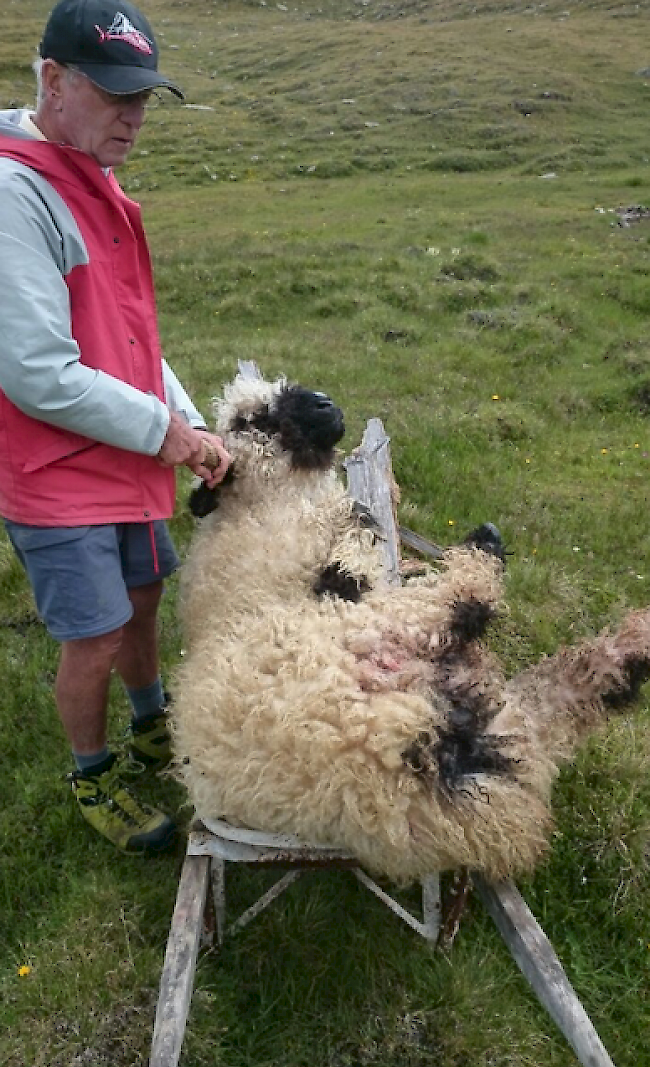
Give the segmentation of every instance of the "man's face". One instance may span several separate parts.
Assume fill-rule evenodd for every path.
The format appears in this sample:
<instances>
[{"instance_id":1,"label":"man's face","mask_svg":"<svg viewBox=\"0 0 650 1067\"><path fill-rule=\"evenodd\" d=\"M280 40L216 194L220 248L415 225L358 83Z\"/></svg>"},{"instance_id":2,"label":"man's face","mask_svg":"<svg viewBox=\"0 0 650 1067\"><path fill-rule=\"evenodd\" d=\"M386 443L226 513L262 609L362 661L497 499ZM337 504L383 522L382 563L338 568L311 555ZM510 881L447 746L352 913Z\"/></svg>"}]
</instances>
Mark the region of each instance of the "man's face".
<instances>
[{"instance_id":1,"label":"man's face","mask_svg":"<svg viewBox=\"0 0 650 1067\"><path fill-rule=\"evenodd\" d=\"M151 94L150 90L128 95L113 95L100 88L83 75L75 71L65 70L58 84L59 89L58 108L56 115L56 140L78 148L94 158L101 167L115 167L123 164L134 145L144 120L146 105Z\"/></svg>"}]
</instances>

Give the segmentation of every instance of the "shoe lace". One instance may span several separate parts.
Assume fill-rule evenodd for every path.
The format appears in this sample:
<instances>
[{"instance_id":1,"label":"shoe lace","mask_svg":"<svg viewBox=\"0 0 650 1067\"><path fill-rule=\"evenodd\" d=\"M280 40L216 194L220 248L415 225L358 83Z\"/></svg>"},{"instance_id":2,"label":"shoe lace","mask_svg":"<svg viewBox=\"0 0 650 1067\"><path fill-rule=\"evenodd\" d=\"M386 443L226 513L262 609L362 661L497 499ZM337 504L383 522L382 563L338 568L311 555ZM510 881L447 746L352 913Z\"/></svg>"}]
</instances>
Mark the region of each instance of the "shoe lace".
<instances>
[{"instance_id":1,"label":"shoe lace","mask_svg":"<svg viewBox=\"0 0 650 1067\"><path fill-rule=\"evenodd\" d=\"M112 772L110 787L111 792L106 794L109 805L119 817L124 817L130 824L139 826L155 812L150 806L135 798L120 776L123 767L116 766Z\"/></svg>"},{"instance_id":2,"label":"shoe lace","mask_svg":"<svg viewBox=\"0 0 650 1067\"><path fill-rule=\"evenodd\" d=\"M156 745L167 733L168 727L165 706L163 705L158 715L148 721L147 728L137 731L130 725L125 728L123 735L123 744L128 754L128 761L129 765L126 772L130 777L147 772L148 768L146 764L138 759L138 744L143 742Z\"/></svg>"},{"instance_id":3,"label":"shoe lace","mask_svg":"<svg viewBox=\"0 0 650 1067\"><path fill-rule=\"evenodd\" d=\"M98 789L96 800L98 804L102 804L127 826L139 828L145 820L153 814L153 809L136 799L122 779L123 767L116 763L114 767L101 776L103 780ZM85 776L76 770L66 776L67 780L74 782Z\"/></svg>"}]
</instances>

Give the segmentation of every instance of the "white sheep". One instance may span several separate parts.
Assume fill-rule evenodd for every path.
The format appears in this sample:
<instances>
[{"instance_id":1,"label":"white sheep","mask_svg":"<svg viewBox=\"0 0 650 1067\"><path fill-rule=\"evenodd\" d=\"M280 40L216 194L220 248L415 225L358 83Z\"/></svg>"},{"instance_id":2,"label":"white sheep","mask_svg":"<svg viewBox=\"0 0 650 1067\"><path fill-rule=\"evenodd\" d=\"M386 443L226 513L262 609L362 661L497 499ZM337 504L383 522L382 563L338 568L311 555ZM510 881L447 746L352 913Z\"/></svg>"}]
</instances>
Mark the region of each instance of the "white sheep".
<instances>
[{"instance_id":1,"label":"white sheep","mask_svg":"<svg viewBox=\"0 0 650 1067\"><path fill-rule=\"evenodd\" d=\"M496 878L531 869L547 847L551 823L551 789L561 763L571 758L580 740L599 725L609 710L633 699L650 670L650 611L631 612L618 630L579 648L564 650L508 681L480 639L486 625L496 615L503 596L501 559L469 545L448 550L439 568L398 587L388 586L374 532L333 471L334 446L344 431L341 413L327 398L281 381L270 383L237 377L217 406L217 427L234 459L232 477L212 493L197 493L194 507L203 514L182 574L181 601L188 648L176 675L171 713L177 773L199 814L270 832L287 832L309 842L346 848L368 869L403 883L435 871L466 866Z\"/></svg>"}]
</instances>

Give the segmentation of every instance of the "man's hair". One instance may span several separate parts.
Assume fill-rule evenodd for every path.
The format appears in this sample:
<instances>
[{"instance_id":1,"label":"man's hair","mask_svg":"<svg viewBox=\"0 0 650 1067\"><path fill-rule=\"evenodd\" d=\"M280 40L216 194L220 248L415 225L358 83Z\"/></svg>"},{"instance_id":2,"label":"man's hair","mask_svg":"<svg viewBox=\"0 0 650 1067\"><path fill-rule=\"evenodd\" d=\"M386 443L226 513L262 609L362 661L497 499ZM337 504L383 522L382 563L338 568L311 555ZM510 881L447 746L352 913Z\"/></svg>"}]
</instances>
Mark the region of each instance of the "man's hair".
<instances>
[{"instance_id":1,"label":"man's hair","mask_svg":"<svg viewBox=\"0 0 650 1067\"><path fill-rule=\"evenodd\" d=\"M45 60L41 57L37 55L32 64L32 68L34 72L36 80L36 103L37 107L42 103L45 97L43 83L42 70ZM73 80L82 76L78 71L70 67L65 67L65 75L69 80Z\"/></svg>"}]
</instances>

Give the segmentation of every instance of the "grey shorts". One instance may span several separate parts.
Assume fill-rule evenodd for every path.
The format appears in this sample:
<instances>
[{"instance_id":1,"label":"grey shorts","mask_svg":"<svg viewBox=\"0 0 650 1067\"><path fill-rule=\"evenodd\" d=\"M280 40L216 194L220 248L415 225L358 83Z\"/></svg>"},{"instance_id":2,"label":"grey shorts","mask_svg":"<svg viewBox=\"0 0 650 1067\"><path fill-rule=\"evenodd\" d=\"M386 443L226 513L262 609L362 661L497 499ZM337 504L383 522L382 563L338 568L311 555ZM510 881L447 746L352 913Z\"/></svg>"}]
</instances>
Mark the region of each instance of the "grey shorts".
<instances>
[{"instance_id":1,"label":"grey shorts","mask_svg":"<svg viewBox=\"0 0 650 1067\"><path fill-rule=\"evenodd\" d=\"M61 642L102 635L123 626L133 615L128 589L153 583L169 576L180 564L165 521L142 523L71 527L34 527L5 520L5 527L10 540L29 577L39 614L52 637Z\"/></svg>"}]
</instances>

